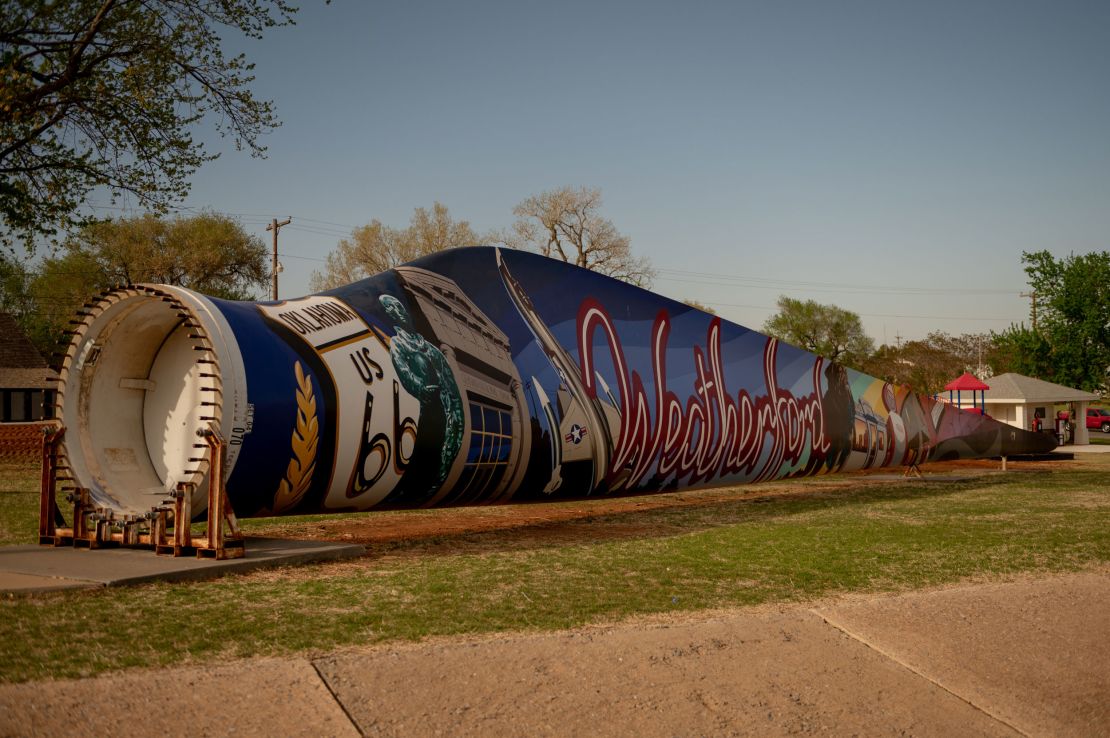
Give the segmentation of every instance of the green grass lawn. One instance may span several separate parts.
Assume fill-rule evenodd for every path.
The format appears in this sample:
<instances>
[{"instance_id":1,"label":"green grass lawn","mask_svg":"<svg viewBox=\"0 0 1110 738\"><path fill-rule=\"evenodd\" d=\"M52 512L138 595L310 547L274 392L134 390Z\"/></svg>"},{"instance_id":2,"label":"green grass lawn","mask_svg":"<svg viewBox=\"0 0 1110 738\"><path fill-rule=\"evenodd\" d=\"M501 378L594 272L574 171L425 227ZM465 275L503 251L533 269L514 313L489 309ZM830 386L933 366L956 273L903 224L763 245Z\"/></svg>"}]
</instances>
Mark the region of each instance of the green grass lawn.
<instances>
[{"instance_id":1,"label":"green grass lawn","mask_svg":"<svg viewBox=\"0 0 1110 738\"><path fill-rule=\"evenodd\" d=\"M0 681L86 675L127 667L328 650L339 647L429 636L561 628L651 614L810 599L834 593L904 590L976 577L994 578L1028 572L1077 570L1110 562L1110 455L1091 454L1062 469L985 474L966 481L918 483L850 477L765 486L768 494L596 516L561 524L557 537L544 529L462 534L397 543L352 562L274 570L204 582L13 597L0 603ZM0 468L0 530L6 542L34 540L34 514L33 472ZM451 516L465 511L437 510L413 514Z\"/></svg>"},{"instance_id":2,"label":"green grass lawn","mask_svg":"<svg viewBox=\"0 0 1110 738\"><path fill-rule=\"evenodd\" d=\"M0 459L0 545L26 544L36 542L38 537L39 485L38 468L30 463L18 463L5 459Z\"/></svg>"}]
</instances>

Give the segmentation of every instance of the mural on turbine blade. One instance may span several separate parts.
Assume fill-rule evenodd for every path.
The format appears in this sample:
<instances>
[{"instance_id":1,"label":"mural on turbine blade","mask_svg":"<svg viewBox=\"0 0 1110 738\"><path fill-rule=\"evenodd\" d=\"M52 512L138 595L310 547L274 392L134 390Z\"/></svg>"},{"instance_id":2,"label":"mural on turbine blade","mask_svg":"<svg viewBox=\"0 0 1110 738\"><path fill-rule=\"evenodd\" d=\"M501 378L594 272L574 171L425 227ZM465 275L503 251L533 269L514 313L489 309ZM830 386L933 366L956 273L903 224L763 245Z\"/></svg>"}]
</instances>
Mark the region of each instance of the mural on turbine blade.
<instances>
[{"instance_id":1,"label":"mural on turbine blade","mask_svg":"<svg viewBox=\"0 0 1110 738\"><path fill-rule=\"evenodd\" d=\"M154 380L119 379L119 386L144 388L145 453L156 462L143 483L154 496L196 470L174 467L175 432L150 427L217 423L229 440L227 490L239 516L487 503L606 494L637 494L712 485L727 485L944 459L1039 453L1053 449L1053 440L914 394L677 302L595 273L525 252L469 247L438 254L356 283L300 299L255 303L221 301L177 288L148 288L187 316L182 324L163 323L160 352L185 325L193 339L203 336L220 373L219 402L200 419L178 411L168 423L150 407L180 407L179 397L162 397ZM89 475L95 498L107 507L136 508L142 503L112 491L129 477L110 471L119 447L86 450L85 466L109 472ZM116 339L108 329L79 338L64 382L75 385L89 366L90 341L106 352ZM149 363L171 366L158 354Z\"/></svg>"}]
</instances>

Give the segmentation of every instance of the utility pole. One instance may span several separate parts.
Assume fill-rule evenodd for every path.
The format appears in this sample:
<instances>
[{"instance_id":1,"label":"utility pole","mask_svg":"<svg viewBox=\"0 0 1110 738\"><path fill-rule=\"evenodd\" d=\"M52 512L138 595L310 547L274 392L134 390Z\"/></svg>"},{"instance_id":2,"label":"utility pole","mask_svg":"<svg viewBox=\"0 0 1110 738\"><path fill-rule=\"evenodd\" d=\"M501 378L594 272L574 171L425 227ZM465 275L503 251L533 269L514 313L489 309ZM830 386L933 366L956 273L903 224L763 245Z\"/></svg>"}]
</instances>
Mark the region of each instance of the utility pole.
<instances>
[{"instance_id":1,"label":"utility pole","mask_svg":"<svg viewBox=\"0 0 1110 738\"><path fill-rule=\"evenodd\" d=\"M282 227L291 223L291 216L280 222L276 218L272 219L271 224L266 227L267 232L272 230L272 300L279 300L278 277L280 269L280 265L278 261L278 231Z\"/></svg>"},{"instance_id":2,"label":"utility pole","mask_svg":"<svg viewBox=\"0 0 1110 738\"><path fill-rule=\"evenodd\" d=\"M1032 328L1033 332L1037 332L1037 293L1035 290L1031 292L1024 292L1020 293L1020 297L1030 297L1032 301Z\"/></svg>"}]
</instances>

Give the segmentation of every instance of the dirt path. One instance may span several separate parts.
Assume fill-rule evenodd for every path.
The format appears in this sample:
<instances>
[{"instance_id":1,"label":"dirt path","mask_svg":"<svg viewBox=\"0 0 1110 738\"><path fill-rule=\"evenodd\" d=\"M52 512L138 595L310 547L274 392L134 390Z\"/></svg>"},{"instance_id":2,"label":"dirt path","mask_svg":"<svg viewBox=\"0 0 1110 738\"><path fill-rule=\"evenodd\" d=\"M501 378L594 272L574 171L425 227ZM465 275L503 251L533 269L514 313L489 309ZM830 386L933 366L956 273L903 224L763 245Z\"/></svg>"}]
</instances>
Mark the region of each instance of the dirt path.
<instances>
[{"instance_id":1,"label":"dirt path","mask_svg":"<svg viewBox=\"0 0 1110 738\"><path fill-rule=\"evenodd\" d=\"M1078 574L959 586L894 596L854 597L788 607L768 607L653 619L553 633L446 639L345 651L310 659L260 659L217 666L130 672L93 679L0 686L0 735L104 734L127 735L413 735L783 735L803 733L943 735L1106 735L1110 722L1110 567Z\"/></svg>"}]
</instances>

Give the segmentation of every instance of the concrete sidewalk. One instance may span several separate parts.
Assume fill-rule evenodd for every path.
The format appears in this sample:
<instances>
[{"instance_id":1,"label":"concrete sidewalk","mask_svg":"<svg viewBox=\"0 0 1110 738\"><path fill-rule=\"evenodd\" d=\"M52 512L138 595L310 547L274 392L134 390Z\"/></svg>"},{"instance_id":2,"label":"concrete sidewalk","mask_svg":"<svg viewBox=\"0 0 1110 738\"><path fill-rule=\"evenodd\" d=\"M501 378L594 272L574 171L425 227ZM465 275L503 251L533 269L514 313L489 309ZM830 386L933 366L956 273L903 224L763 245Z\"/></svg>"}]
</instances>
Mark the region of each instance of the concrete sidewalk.
<instances>
[{"instance_id":1,"label":"concrete sidewalk","mask_svg":"<svg viewBox=\"0 0 1110 738\"><path fill-rule=\"evenodd\" d=\"M324 542L261 538L247 538L245 558L218 561L205 558L160 556L146 549L109 548L94 550L69 546L55 548L33 545L0 547L0 593L33 593L59 590L131 585L152 581L179 581L205 579L267 567L333 560L361 556L365 550L361 545Z\"/></svg>"},{"instance_id":2,"label":"concrete sidewalk","mask_svg":"<svg viewBox=\"0 0 1110 738\"><path fill-rule=\"evenodd\" d=\"M1094 444L1075 446L1068 446L1060 447L1061 450L1068 451L1075 453L1110 453L1110 444Z\"/></svg>"},{"instance_id":3,"label":"concrete sidewalk","mask_svg":"<svg viewBox=\"0 0 1110 738\"><path fill-rule=\"evenodd\" d=\"M0 686L0 735L107 734L282 735L784 735L798 733L950 735L1106 735L1110 721L1110 570L997 584L972 585L894 596L843 599L799 607L734 611L662 623L633 623L548 634L449 639L355 650L314 659L270 659L233 662L217 666L129 672L93 679Z\"/></svg>"}]
</instances>

